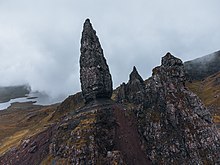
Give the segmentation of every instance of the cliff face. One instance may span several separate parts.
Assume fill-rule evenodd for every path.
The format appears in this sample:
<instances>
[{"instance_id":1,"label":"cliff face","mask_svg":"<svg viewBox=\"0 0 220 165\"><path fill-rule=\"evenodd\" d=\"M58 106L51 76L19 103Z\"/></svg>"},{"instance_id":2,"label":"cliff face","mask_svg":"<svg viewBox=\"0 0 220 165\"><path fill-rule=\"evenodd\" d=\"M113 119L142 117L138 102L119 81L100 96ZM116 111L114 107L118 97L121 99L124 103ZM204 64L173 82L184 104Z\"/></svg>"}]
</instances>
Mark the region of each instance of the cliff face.
<instances>
[{"instance_id":1,"label":"cliff face","mask_svg":"<svg viewBox=\"0 0 220 165\"><path fill-rule=\"evenodd\" d=\"M141 95L141 100L145 100L139 104L134 97L134 99L126 99L128 104L133 104L133 109L136 113L139 128L139 132L142 136L142 144L144 145L148 155L154 164L160 164L206 164L207 162L211 162L215 163L220 161L220 147L219 136L216 129L213 124L210 114L199 98L185 87L185 73L182 61L169 53L163 57L161 66L154 68L152 76L145 83L145 89L138 87L144 85L140 81L138 86L130 86L132 79L130 79L128 84L122 85L118 91L118 101L122 103L123 98L120 96ZM136 94L132 93L136 90ZM123 88L127 90L122 91Z\"/></svg>"},{"instance_id":2,"label":"cliff face","mask_svg":"<svg viewBox=\"0 0 220 165\"><path fill-rule=\"evenodd\" d=\"M191 61L188 61L184 63L185 69L190 80L201 80L207 77L220 71L220 51L218 51L213 53Z\"/></svg>"}]
</instances>

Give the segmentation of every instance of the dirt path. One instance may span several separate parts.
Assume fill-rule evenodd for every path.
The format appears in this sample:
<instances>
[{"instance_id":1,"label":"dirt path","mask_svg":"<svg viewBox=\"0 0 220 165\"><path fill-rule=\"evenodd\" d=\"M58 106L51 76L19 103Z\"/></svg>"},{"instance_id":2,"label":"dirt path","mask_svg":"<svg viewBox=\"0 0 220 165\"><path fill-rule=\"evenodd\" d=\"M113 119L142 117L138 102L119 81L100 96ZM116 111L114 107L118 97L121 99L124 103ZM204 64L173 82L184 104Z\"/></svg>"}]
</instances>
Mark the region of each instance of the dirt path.
<instances>
[{"instance_id":1,"label":"dirt path","mask_svg":"<svg viewBox=\"0 0 220 165\"><path fill-rule=\"evenodd\" d=\"M141 148L140 139L137 129L137 121L135 118L134 114L128 114L127 110L125 110L122 106L118 105L114 107L114 114L116 118L117 124L119 125L117 131L116 130L117 140L117 144L118 150L120 150L123 154L125 160L128 160L125 162L129 165L147 165L151 164L149 160L146 158L146 154L144 152Z\"/></svg>"}]
</instances>

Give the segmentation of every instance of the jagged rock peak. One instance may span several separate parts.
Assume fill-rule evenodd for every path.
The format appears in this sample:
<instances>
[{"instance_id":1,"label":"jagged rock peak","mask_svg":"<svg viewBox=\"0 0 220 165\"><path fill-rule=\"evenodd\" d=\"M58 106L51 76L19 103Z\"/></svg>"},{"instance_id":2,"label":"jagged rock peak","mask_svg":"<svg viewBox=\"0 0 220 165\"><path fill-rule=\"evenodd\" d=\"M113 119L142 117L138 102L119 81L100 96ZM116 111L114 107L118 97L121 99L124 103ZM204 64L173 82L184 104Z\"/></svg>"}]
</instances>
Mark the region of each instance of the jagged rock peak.
<instances>
[{"instance_id":1,"label":"jagged rock peak","mask_svg":"<svg viewBox=\"0 0 220 165\"><path fill-rule=\"evenodd\" d=\"M183 65L182 61L178 58L174 57L169 51L163 58L162 56L162 62L161 62L163 66L167 67L172 66L181 65L179 66Z\"/></svg>"},{"instance_id":2,"label":"jagged rock peak","mask_svg":"<svg viewBox=\"0 0 220 165\"><path fill-rule=\"evenodd\" d=\"M168 52L163 58L162 56L161 65L153 69L153 76L162 75L163 78L166 79L170 79L170 81L175 81L177 83L182 82L184 84L186 80L184 65L183 66L182 60L172 55Z\"/></svg>"},{"instance_id":3,"label":"jagged rock peak","mask_svg":"<svg viewBox=\"0 0 220 165\"><path fill-rule=\"evenodd\" d=\"M88 27L92 28L92 24L90 23L90 19L87 18L85 21L84 25L84 29L86 26L90 26Z\"/></svg>"},{"instance_id":4,"label":"jagged rock peak","mask_svg":"<svg viewBox=\"0 0 220 165\"><path fill-rule=\"evenodd\" d=\"M96 99L101 98L111 98L112 92L113 91L112 86L112 80L109 69L104 56L103 50L100 43L95 31L92 26L89 19L86 19L85 23L84 23L81 41L81 45L80 52L81 50L80 63L80 77L82 92L84 98L86 102L89 102Z\"/></svg>"},{"instance_id":5,"label":"jagged rock peak","mask_svg":"<svg viewBox=\"0 0 220 165\"><path fill-rule=\"evenodd\" d=\"M132 102L138 104L142 102L143 102L144 97L145 93L145 86L144 82L142 78L139 74L135 66L133 67L133 71L131 72L129 80L127 84L124 83L119 86L121 87L118 88L116 100L118 102L123 103L129 101L127 102Z\"/></svg>"},{"instance_id":6,"label":"jagged rock peak","mask_svg":"<svg viewBox=\"0 0 220 165\"><path fill-rule=\"evenodd\" d=\"M218 164L220 159L220 149L219 136L216 129L213 125L211 115L207 108L204 106L199 98L185 87L185 70L182 61L169 53L167 53L162 59L162 64L153 70L153 75L146 82L145 91L144 107L139 109L137 116L141 126L139 132L143 135L146 140L148 154L154 164L171 164L176 164L205 164L209 161L209 164ZM132 103L137 103L132 100Z\"/></svg>"},{"instance_id":7,"label":"jagged rock peak","mask_svg":"<svg viewBox=\"0 0 220 165\"><path fill-rule=\"evenodd\" d=\"M143 82L143 80L141 76L139 74L135 66L134 65L133 70L130 75L130 80L128 81L132 81L136 79L140 81L141 82Z\"/></svg>"}]
</instances>

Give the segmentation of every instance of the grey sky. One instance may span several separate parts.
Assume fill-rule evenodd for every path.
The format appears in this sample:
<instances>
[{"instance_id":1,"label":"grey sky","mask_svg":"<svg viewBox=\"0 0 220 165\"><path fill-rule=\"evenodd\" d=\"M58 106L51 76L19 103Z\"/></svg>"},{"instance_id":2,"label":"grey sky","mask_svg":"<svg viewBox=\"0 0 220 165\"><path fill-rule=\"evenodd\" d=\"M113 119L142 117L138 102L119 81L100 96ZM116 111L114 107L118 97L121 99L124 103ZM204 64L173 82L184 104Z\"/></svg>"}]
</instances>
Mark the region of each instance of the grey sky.
<instances>
[{"instance_id":1,"label":"grey sky","mask_svg":"<svg viewBox=\"0 0 220 165\"><path fill-rule=\"evenodd\" d=\"M56 96L63 94L68 95L80 90L79 71L80 40L82 29L82 24L86 18L90 18L100 40L113 78L115 87L119 85L123 81L127 82L129 74L134 64L144 78L150 77L152 68L160 64L161 57L168 51L185 61L191 59L219 50L220 36L220 23L219 18L220 12L219 8L220 4L220 0L184 0L180 1L174 0L137 0L133 1L129 0L82 0L78 1L74 0L0 0L0 85L14 85L18 84L29 83L34 90L45 91L51 95Z\"/></svg>"}]
</instances>

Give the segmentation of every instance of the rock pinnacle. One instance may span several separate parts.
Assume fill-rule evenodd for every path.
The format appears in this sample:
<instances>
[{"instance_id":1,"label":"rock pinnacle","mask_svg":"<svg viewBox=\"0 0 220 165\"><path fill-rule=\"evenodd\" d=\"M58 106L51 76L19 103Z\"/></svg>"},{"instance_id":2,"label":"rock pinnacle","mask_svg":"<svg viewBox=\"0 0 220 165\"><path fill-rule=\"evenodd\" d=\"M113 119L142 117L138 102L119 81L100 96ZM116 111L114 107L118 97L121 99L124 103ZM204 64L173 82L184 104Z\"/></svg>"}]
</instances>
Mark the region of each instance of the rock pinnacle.
<instances>
[{"instance_id":1,"label":"rock pinnacle","mask_svg":"<svg viewBox=\"0 0 220 165\"><path fill-rule=\"evenodd\" d=\"M138 79L142 84L144 82L142 78L139 74L135 66L134 65L133 70L130 75L130 80L128 81L134 81L132 80Z\"/></svg>"},{"instance_id":2,"label":"rock pinnacle","mask_svg":"<svg viewBox=\"0 0 220 165\"><path fill-rule=\"evenodd\" d=\"M80 52L81 50L80 63L80 77L82 93L85 100L87 102L100 98L111 98L112 92L113 91L112 86L112 80L106 60L104 56L103 50L100 43L95 31L92 26L89 19L86 19L85 23L84 23L81 41L81 45Z\"/></svg>"}]
</instances>

